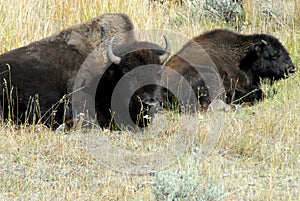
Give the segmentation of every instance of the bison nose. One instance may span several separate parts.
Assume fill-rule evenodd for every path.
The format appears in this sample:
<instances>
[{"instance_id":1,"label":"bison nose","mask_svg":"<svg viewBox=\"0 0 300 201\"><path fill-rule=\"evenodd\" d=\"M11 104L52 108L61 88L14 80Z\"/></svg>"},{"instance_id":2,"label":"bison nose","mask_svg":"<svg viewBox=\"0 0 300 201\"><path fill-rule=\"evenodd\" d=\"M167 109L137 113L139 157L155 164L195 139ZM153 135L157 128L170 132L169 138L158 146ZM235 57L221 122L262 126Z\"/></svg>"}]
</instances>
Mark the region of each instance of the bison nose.
<instances>
[{"instance_id":1,"label":"bison nose","mask_svg":"<svg viewBox=\"0 0 300 201\"><path fill-rule=\"evenodd\" d=\"M158 106L159 105L159 101L155 100L154 98L150 98L150 99L144 101L145 104L149 106Z\"/></svg>"},{"instance_id":2,"label":"bison nose","mask_svg":"<svg viewBox=\"0 0 300 201\"><path fill-rule=\"evenodd\" d=\"M285 78L288 78L289 77L296 72L296 69L294 65L287 65L286 69L285 70Z\"/></svg>"},{"instance_id":3,"label":"bison nose","mask_svg":"<svg viewBox=\"0 0 300 201\"><path fill-rule=\"evenodd\" d=\"M294 65L292 65L288 67L288 71L291 75L292 74L296 72L296 69Z\"/></svg>"},{"instance_id":4,"label":"bison nose","mask_svg":"<svg viewBox=\"0 0 300 201\"><path fill-rule=\"evenodd\" d=\"M149 99L149 100L144 102L145 105L148 109L150 114L152 115L157 112L158 112L162 109L161 106L160 102L154 99Z\"/></svg>"}]
</instances>

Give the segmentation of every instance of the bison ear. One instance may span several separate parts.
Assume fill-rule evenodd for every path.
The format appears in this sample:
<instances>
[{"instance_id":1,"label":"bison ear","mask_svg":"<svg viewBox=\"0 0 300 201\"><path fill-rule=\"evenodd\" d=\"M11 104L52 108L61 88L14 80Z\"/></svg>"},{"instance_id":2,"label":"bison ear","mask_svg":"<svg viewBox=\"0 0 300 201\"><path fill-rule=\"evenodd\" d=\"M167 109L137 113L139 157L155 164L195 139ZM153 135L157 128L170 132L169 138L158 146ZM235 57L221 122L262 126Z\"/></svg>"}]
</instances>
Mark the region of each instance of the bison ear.
<instances>
[{"instance_id":1,"label":"bison ear","mask_svg":"<svg viewBox=\"0 0 300 201\"><path fill-rule=\"evenodd\" d=\"M255 50L257 54L259 54L263 51L264 47L268 45L268 43L264 40L259 41L258 43L254 44L254 50Z\"/></svg>"}]
</instances>

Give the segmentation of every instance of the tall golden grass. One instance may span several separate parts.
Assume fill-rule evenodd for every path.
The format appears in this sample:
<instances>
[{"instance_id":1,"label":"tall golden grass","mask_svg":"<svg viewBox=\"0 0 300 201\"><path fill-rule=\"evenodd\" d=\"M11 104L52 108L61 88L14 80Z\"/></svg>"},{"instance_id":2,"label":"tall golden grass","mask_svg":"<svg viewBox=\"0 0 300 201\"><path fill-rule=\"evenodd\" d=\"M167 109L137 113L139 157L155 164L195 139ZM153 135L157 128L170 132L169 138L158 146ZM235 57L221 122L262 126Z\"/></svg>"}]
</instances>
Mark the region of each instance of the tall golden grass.
<instances>
[{"instance_id":1,"label":"tall golden grass","mask_svg":"<svg viewBox=\"0 0 300 201\"><path fill-rule=\"evenodd\" d=\"M198 169L201 182L210 179L216 180L225 187L225 200L300 200L300 115L300 95L299 91L300 81L298 72L292 78L279 81L273 86L262 85L267 96L266 100L252 107L248 107L226 113L225 125L220 138L214 151L200 160L194 161ZM117 173L102 166L82 147L78 130L67 134L56 134L51 131L37 131L33 128L10 129L8 124L3 124L0 129L0 200L104 200L155 200L152 191L153 175L131 175ZM197 35L206 30L217 28L228 28L236 31L236 26L227 24L220 20L205 19L200 16L193 17L189 15L191 11L185 4L179 5L173 1L163 4L142 0L42 0L0 0L0 53L28 44L33 41L41 39L68 27L105 13L113 13L120 12L129 15L137 29L157 28L171 30L190 37ZM267 19L259 10L262 6L255 0L245 0L243 4L246 18L239 30L243 33L258 33L263 32L272 34L279 38L289 51L295 64L299 67L300 33L300 27L299 0L279 1L272 0L273 8L279 8L281 17L273 16ZM139 152L136 148L137 144L127 134L111 135L114 144L119 144L123 149ZM205 127L205 115L199 113L194 121L201 121L199 128L195 128L195 138L192 147L200 147L206 134ZM183 170L189 167L193 148L182 158L178 158L176 163L170 167L173 171ZM159 133L158 144L167 142L170 134ZM154 150L158 147L147 145L146 149ZM182 22L180 26L175 23L179 18Z\"/></svg>"}]
</instances>

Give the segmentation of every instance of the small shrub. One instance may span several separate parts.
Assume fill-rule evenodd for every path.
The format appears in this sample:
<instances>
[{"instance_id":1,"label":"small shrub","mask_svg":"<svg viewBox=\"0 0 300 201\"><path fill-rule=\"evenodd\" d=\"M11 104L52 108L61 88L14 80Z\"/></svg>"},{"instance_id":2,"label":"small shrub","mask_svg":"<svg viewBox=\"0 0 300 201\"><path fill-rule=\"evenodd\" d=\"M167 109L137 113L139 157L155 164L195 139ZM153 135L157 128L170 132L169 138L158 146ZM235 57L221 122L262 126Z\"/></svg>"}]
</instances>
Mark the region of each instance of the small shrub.
<instances>
[{"instance_id":1,"label":"small shrub","mask_svg":"<svg viewBox=\"0 0 300 201\"><path fill-rule=\"evenodd\" d=\"M240 0L204 0L204 5L205 15L212 18L219 17L217 18L222 19L229 23L230 22L236 22L243 21L244 19L244 11Z\"/></svg>"},{"instance_id":2,"label":"small shrub","mask_svg":"<svg viewBox=\"0 0 300 201\"><path fill-rule=\"evenodd\" d=\"M239 0L191 0L186 2L191 12L200 14L204 17L207 18L215 19L224 20L229 23L242 22L244 19L244 11L242 6L242 2Z\"/></svg>"},{"instance_id":3,"label":"small shrub","mask_svg":"<svg viewBox=\"0 0 300 201\"><path fill-rule=\"evenodd\" d=\"M224 187L221 185L212 180L209 180L204 187L196 199L198 201L220 201L224 200L225 193L224 192Z\"/></svg>"},{"instance_id":4,"label":"small shrub","mask_svg":"<svg viewBox=\"0 0 300 201\"><path fill-rule=\"evenodd\" d=\"M154 179L154 183L153 192L155 196L156 200L188 200L211 201L222 201L224 196L223 186L212 181L209 181L207 184L203 185L200 184L200 181L197 168L190 168L186 170L181 172L174 172L169 170L167 171L161 172L156 175Z\"/></svg>"},{"instance_id":5,"label":"small shrub","mask_svg":"<svg viewBox=\"0 0 300 201\"><path fill-rule=\"evenodd\" d=\"M154 187L153 191L156 199L159 200L167 200L182 199L191 200L196 195L196 191L200 184L199 180L197 179L198 175L198 173L197 169L189 169L189 170L182 172L178 173L170 171L166 171L158 173L155 178L154 181Z\"/></svg>"}]
</instances>

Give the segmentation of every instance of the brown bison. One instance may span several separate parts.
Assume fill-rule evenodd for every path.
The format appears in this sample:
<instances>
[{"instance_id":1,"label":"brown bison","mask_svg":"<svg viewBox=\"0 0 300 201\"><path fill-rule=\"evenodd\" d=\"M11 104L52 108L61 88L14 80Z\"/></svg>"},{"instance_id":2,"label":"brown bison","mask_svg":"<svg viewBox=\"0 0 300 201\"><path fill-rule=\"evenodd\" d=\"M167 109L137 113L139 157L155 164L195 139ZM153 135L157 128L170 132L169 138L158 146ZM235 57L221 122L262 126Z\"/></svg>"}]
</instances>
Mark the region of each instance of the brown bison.
<instances>
[{"instance_id":1,"label":"brown bison","mask_svg":"<svg viewBox=\"0 0 300 201\"><path fill-rule=\"evenodd\" d=\"M71 106L69 103L69 97L73 90L74 81L81 66L84 62L89 54L104 41L119 33L124 33L133 30L133 25L130 19L124 14L105 14L81 24L72 27L62 31L49 37L32 43L26 46L16 49L0 55L0 85L1 105L4 118L11 117L17 122L25 122L25 120L39 119L49 124L52 117L53 123L57 121L61 123L64 115L66 119L72 119ZM135 39L133 35L127 34L125 38L119 37L119 44L131 42ZM97 72L92 73L96 76Z\"/></svg>"},{"instance_id":2,"label":"brown bison","mask_svg":"<svg viewBox=\"0 0 300 201\"><path fill-rule=\"evenodd\" d=\"M260 87L260 83L261 79L268 78L272 81L290 77L296 70L287 51L277 38L266 34L260 34L246 35L238 34L228 30L221 30L220 29L207 32L194 38L183 46L181 50L168 60L166 64L167 68L163 74L163 81L170 85L178 84L178 78L172 75L169 70L174 70L181 74L190 84L195 94L202 109L206 109L213 99L217 98L216 94L225 96L226 103L237 103L246 102L251 104L263 98L263 92ZM225 91L217 91L219 86L212 86L214 82L207 84L212 80L216 80L221 79ZM168 100L173 99L174 94L168 94ZM215 89L214 95L211 95L211 88ZM217 71L219 78L215 77Z\"/></svg>"}]
</instances>

